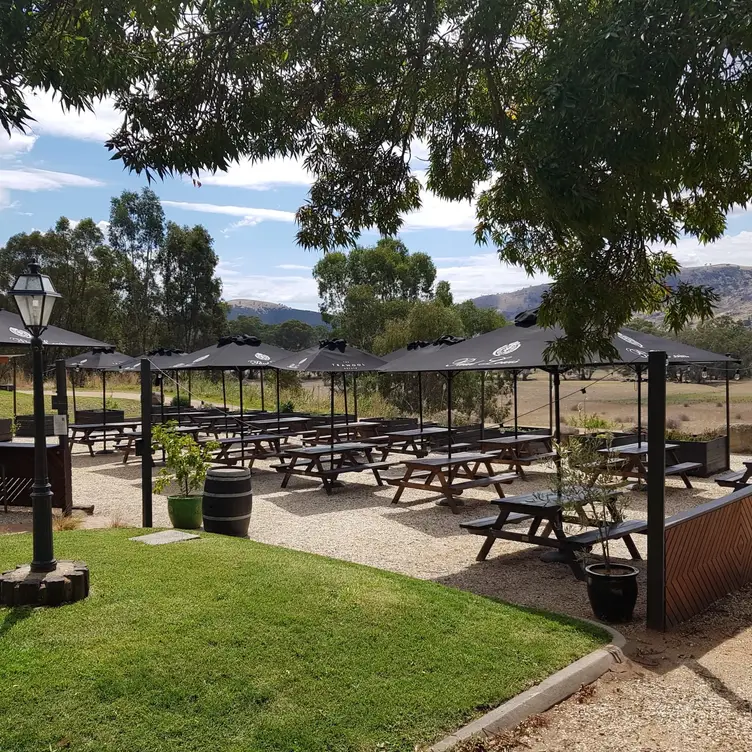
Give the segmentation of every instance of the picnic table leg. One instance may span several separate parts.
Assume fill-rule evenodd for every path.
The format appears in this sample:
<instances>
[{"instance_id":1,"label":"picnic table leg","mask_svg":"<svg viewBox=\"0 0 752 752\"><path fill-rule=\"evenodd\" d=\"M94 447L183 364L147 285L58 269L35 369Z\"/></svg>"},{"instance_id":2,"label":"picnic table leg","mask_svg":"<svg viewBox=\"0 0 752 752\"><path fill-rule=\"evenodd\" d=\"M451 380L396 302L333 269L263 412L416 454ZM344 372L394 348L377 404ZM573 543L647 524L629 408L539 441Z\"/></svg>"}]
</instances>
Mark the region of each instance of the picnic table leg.
<instances>
[{"instance_id":1,"label":"picnic table leg","mask_svg":"<svg viewBox=\"0 0 752 752\"><path fill-rule=\"evenodd\" d=\"M445 475L443 471L439 471L436 475L443 490L440 492L444 495L445 499L453 514L458 514L459 512L456 502L453 496L451 487L448 483Z\"/></svg>"},{"instance_id":2,"label":"picnic table leg","mask_svg":"<svg viewBox=\"0 0 752 752\"><path fill-rule=\"evenodd\" d=\"M561 520L551 520L550 523L554 533L561 545L560 550L564 555L567 563L570 567L576 578L581 581L585 579L583 568L581 564L577 559L572 546L567 543L567 537L563 529L563 525Z\"/></svg>"},{"instance_id":3,"label":"picnic table leg","mask_svg":"<svg viewBox=\"0 0 752 752\"><path fill-rule=\"evenodd\" d=\"M381 478L378 470L374 468L373 473L378 485L383 486L384 484ZM364 452L369 464L373 463L372 453L372 449L365 449Z\"/></svg>"},{"instance_id":4,"label":"picnic table leg","mask_svg":"<svg viewBox=\"0 0 752 752\"><path fill-rule=\"evenodd\" d=\"M632 559L637 561L641 560L641 556L631 536L632 535L626 535L623 540L629 552Z\"/></svg>"},{"instance_id":5,"label":"picnic table leg","mask_svg":"<svg viewBox=\"0 0 752 752\"><path fill-rule=\"evenodd\" d=\"M513 462L509 467L510 472L513 466L516 472L519 476L521 480L527 480L527 478L523 466L519 461L520 457L520 453L517 447L511 447L511 453Z\"/></svg>"},{"instance_id":6,"label":"picnic table leg","mask_svg":"<svg viewBox=\"0 0 752 752\"><path fill-rule=\"evenodd\" d=\"M680 474L680 476L684 483L687 489L693 489L693 487L687 473L685 472ZM674 464L680 464L677 456L674 450L670 450L668 454L669 454L670 461Z\"/></svg>"},{"instance_id":7,"label":"picnic table leg","mask_svg":"<svg viewBox=\"0 0 752 752\"><path fill-rule=\"evenodd\" d=\"M289 464L286 470L285 475L281 484L281 488L286 488L293 474L293 470L297 462L297 457L291 457Z\"/></svg>"},{"instance_id":8,"label":"picnic table leg","mask_svg":"<svg viewBox=\"0 0 752 752\"><path fill-rule=\"evenodd\" d=\"M392 505L398 503L400 498L402 494L405 489L405 485L399 485L392 501ZM408 467L406 472L402 479L399 480L401 484L408 482L412 475L414 470L412 467Z\"/></svg>"},{"instance_id":9,"label":"picnic table leg","mask_svg":"<svg viewBox=\"0 0 752 752\"><path fill-rule=\"evenodd\" d=\"M496 541L496 536L489 533L481 547L476 557L476 561L484 561L487 557L492 547ZM508 517L509 513L508 511L502 510L499 515L499 516L492 526L492 529L497 530L502 529Z\"/></svg>"}]
</instances>

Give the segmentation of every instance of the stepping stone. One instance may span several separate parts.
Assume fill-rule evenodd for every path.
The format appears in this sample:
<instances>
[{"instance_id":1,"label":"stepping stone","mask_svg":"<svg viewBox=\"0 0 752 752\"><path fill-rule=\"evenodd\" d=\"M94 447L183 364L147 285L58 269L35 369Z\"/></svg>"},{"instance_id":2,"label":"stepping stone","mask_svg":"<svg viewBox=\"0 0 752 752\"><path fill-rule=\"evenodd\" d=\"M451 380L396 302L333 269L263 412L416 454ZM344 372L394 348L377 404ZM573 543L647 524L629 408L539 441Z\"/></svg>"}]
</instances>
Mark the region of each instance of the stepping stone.
<instances>
[{"instance_id":1,"label":"stepping stone","mask_svg":"<svg viewBox=\"0 0 752 752\"><path fill-rule=\"evenodd\" d=\"M180 542L199 538L200 536L195 534L187 533L176 530L167 530L141 536L130 538L130 540L140 542L149 545L159 545Z\"/></svg>"}]
</instances>

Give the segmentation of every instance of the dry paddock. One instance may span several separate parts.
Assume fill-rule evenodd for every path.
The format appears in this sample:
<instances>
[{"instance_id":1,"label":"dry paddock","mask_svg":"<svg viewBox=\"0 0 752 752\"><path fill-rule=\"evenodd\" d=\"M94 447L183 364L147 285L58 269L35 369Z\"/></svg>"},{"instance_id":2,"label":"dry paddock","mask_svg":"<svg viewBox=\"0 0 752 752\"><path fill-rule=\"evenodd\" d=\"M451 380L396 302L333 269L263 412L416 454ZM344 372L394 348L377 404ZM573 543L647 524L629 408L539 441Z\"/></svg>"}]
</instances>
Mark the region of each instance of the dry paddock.
<instances>
[{"instance_id":1,"label":"dry paddock","mask_svg":"<svg viewBox=\"0 0 752 752\"><path fill-rule=\"evenodd\" d=\"M623 630L629 638L630 663L596 684L594 688L550 711L537 724L487 749L515 749L588 751L692 752L749 750L752 729L752 589L722 600L710 611L669 636L649 634L644 627L644 570L634 623ZM527 606L583 617L591 616L584 585L575 579L566 565L541 562L539 548L510 542L497 542L487 562L474 562L482 539L460 530L458 522L488 515L492 493L483 489L469 493L459 516L418 491L406 490L399 505L392 505L393 486L377 487L371 475L345 475L346 485L329 498L314 480L295 477L286 491L280 488L281 477L261 461L253 471L254 503L250 535L255 540L344 559L434 581ZM73 460L74 504L95 505L95 515L83 519L84 526L139 525L141 510L140 465L135 461L123 466L118 455L94 456L76 449ZM671 514L724 494L712 480L694 479L695 490L686 490L678 478L667 481L666 512ZM539 467L506 488L509 495L548 487L552 468ZM30 514L25 511L0 512L0 532L28 530ZM645 517L645 493L631 493L628 516ZM165 497L154 495L154 524L168 526ZM622 543L615 544L615 553L627 557ZM646 538L637 536L637 543L644 554ZM741 467L742 456L734 456L732 465Z\"/></svg>"}]
</instances>

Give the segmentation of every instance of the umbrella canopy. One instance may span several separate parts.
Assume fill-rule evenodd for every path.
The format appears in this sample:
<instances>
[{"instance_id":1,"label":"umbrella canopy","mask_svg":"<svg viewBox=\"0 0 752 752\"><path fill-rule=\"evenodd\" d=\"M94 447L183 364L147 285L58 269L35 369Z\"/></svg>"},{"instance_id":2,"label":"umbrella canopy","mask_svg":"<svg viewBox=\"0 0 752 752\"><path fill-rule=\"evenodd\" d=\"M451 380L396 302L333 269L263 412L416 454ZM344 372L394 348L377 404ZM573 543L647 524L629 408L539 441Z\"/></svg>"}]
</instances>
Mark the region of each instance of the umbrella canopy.
<instances>
[{"instance_id":1,"label":"umbrella canopy","mask_svg":"<svg viewBox=\"0 0 752 752\"><path fill-rule=\"evenodd\" d=\"M264 343L256 337L247 335L233 335L220 338L216 344L187 355L183 359L180 365L180 370L204 369L257 368L273 366L275 362L294 354L287 350Z\"/></svg>"},{"instance_id":2,"label":"umbrella canopy","mask_svg":"<svg viewBox=\"0 0 752 752\"><path fill-rule=\"evenodd\" d=\"M544 353L551 342L565 334L560 329L524 328L516 326L507 326L457 344L447 353L442 348L426 354L415 353L386 364L380 371L387 372L443 371L483 370L540 368L569 365L545 360ZM613 361L606 361L595 355L584 365L618 365L622 364L647 365L649 351L654 350L666 351L669 363L700 363L731 362L731 358L687 345L670 339L628 329L621 329L613 339L612 343L618 354Z\"/></svg>"},{"instance_id":3,"label":"umbrella canopy","mask_svg":"<svg viewBox=\"0 0 752 752\"><path fill-rule=\"evenodd\" d=\"M383 359L350 346L342 339L320 341L319 347L313 347L291 355L274 363L273 367L282 370L305 372L349 373L376 371L387 362Z\"/></svg>"},{"instance_id":4,"label":"umbrella canopy","mask_svg":"<svg viewBox=\"0 0 752 752\"><path fill-rule=\"evenodd\" d=\"M132 361L132 357L116 351L114 347L96 347L85 353L66 359L65 363L67 369L98 370L106 370L127 362Z\"/></svg>"},{"instance_id":5,"label":"umbrella canopy","mask_svg":"<svg viewBox=\"0 0 752 752\"><path fill-rule=\"evenodd\" d=\"M25 328L19 315L6 310L0 309L0 345L30 345L31 335ZM53 326L49 326L42 335L42 339L45 346L87 348L107 346L106 343Z\"/></svg>"},{"instance_id":6,"label":"umbrella canopy","mask_svg":"<svg viewBox=\"0 0 752 752\"><path fill-rule=\"evenodd\" d=\"M166 371L176 369L177 365L181 363L186 356L185 352L179 349L162 348L158 348L143 355L107 369L105 370L123 372L140 372L142 358L147 358L150 360L152 369Z\"/></svg>"},{"instance_id":7,"label":"umbrella canopy","mask_svg":"<svg viewBox=\"0 0 752 752\"><path fill-rule=\"evenodd\" d=\"M464 341L464 338L456 337L449 335L445 335L433 341L418 340L410 343L404 347L380 357L387 362L392 362L407 355L421 353L426 354L441 349L441 348L454 345Z\"/></svg>"}]
</instances>

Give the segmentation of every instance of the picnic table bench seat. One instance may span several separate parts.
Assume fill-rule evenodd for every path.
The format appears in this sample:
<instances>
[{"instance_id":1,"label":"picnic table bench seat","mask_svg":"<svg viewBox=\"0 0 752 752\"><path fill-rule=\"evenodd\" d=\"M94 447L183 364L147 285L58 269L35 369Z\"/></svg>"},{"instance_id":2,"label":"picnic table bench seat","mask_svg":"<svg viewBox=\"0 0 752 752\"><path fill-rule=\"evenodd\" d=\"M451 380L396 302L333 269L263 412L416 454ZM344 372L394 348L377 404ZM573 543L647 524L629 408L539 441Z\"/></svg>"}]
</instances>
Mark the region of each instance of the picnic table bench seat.
<instances>
[{"instance_id":1,"label":"picnic table bench seat","mask_svg":"<svg viewBox=\"0 0 752 752\"><path fill-rule=\"evenodd\" d=\"M556 459L558 455L555 451L551 451L547 452L543 452L531 455L524 455L516 457L513 464L518 464L528 466L536 462L552 460Z\"/></svg>"},{"instance_id":2,"label":"picnic table bench seat","mask_svg":"<svg viewBox=\"0 0 752 752\"><path fill-rule=\"evenodd\" d=\"M698 469L702 467L702 463L696 462L683 462L668 466L665 469L665 475L668 476L679 475L687 473L690 471Z\"/></svg>"},{"instance_id":3,"label":"picnic table bench seat","mask_svg":"<svg viewBox=\"0 0 752 752\"><path fill-rule=\"evenodd\" d=\"M743 470L737 471L729 471L716 476L715 483L722 487L727 487L736 489L742 485L747 471Z\"/></svg>"},{"instance_id":4,"label":"picnic table bench seat","mask_svg":"<svg viewBox=\"0 0 752 752\"><path fill-rule=\"evenodd\" d=\"M486 535L488 530L498 521L498 515L490 517L486 517L460 523L460 528L468 530L469 533ZM519 513L510 513L505 521L505 525L517 524L531 519L531 515Z\"/></svg>"}]
</instances>

